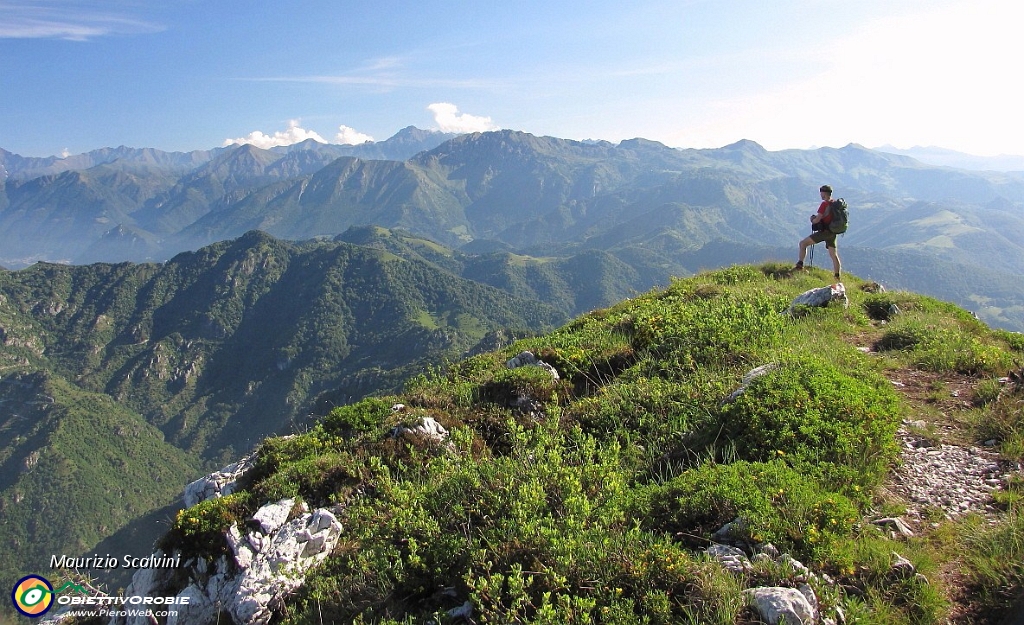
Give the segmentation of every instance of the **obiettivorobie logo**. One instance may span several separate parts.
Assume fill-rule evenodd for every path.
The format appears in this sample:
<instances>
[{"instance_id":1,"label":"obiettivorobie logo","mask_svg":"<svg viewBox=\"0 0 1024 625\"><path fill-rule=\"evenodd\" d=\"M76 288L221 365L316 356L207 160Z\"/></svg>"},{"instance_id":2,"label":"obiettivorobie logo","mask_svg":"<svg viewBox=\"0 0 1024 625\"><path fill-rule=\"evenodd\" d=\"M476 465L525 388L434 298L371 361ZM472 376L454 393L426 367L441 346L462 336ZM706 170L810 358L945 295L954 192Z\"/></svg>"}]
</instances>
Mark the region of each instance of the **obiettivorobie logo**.
<instances>
[{"instance_id":1,"label":"obiettivorobie logo","mask_svg":"<svg viewBox=\"0 0 1024 625\"><path fill-rule=\"evenodd\" d=\"M52 585L46 578L36 575L27 575L17 582L12 591L11 596L14 607L22 614L29 617L38 617L43 615L54 605L54 595L69 590L87 594L87 590L69 580L55 592Z\"/></svg>"},{"instance_id":2,"label":"obiettivorobie logo","mask_svg":"<svg viewBox=\"0 0 1024 625\"><path fill-rule=\"evenodd\" d=\"M145 606L146 614L151 614L153 606L189 605L189 597L93 596L83 587L70 581L65 582L56 592L48 579L38 575L28 575L17 582L11 593L12 603L21 614L33 618L40 617L50 610L54 603L64 606L93 608L98 605L102 610L99 615L113 616L122 613L113 611L119 607L136 606ZM60 595L66 592L78 593L83 596ZM124 612L123 615L134 617L134 613ZM161 612L158 616L167 616L169 612Z\"/></svg>"}]
</instances>

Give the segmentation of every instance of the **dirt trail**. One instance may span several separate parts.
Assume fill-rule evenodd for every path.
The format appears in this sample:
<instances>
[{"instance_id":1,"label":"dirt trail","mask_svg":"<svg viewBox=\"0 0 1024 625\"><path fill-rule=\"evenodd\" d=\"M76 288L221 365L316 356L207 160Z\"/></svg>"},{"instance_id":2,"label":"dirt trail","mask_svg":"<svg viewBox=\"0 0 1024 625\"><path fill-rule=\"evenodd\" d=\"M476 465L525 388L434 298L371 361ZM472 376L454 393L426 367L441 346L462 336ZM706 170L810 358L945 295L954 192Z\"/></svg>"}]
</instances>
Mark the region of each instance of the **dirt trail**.
<instances>
[{"instance_id":1,"label":"dirt trail","mask_svg":"<svg viewBox=\"0 0 1024 625\"><path fill-rule=\"evenodd\" d=\"M970 423L972 413L978 409L976 389L984 378L953 373L935 373L905 367L887 371L886 375L909 408L908 415L898 433L901 449L900 464L891 471L882 493L906 508L904 520L917 536L926 536L941 525L943 518L954 520L975 512L995 523L1005 512L994 504L992 494L1006 487L1009 477L1022 474L1022 463L1005 461L996 450L995 441L977 441ZM979 614L968 592L959 562L948 562L941 573L941 583L950 590L954 606L948 622L957 625L1024 625L1024 599L1008 618L991 619ZM877 336L870 331L855 338L854 342L861 351L871 354Z\"/></svg>"}]
</instances>

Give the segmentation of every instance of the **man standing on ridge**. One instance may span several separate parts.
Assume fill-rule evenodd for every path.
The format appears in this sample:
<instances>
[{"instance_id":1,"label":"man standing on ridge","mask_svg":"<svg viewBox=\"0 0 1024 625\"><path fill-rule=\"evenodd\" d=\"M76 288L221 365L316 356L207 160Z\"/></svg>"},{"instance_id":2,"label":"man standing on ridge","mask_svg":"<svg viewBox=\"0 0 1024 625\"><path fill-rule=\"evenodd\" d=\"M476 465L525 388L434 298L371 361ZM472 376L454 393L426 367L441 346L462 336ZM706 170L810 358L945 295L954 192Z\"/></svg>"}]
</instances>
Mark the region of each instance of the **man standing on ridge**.
<instances>
[{"instance_id":1,"label":"man standing on ridge","mask_svg":"<svg viewBox=\"0 0 1024 625\"><path fill-rule=\"evenodd\" d=\"M824 241L832 260L835 278L837 282L841 279L841 265L836 246L836 238L837 234L828 228L833 218L831 207L832 188L826 184L819 188L822 201L818 208L817 212L810 217L812 234L800 241L799 246L799 259L795 266L795 270L802 270L807 248L817 243Z\"/></svg>"}]
</instances>

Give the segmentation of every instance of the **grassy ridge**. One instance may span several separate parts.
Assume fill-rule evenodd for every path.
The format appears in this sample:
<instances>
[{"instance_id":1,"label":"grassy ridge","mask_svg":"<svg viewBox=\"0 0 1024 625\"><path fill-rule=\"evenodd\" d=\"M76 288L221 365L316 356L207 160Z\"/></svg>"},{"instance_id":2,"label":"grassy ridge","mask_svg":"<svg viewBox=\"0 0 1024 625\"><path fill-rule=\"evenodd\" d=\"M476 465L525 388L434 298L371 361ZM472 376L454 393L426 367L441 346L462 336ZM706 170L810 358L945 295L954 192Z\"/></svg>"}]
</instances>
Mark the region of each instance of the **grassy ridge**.
<instances>
[{"instance_id":1,"label":"grassy ridge","mask_svg":"<svg viewBox=\"0 0 1024 625\"><path fill-rule=\"evenodd\" d=\"M949 611L954 590L937 581L945 561L958 557L968 544L995 544L1006 553L1022 543L1018 497L1013 489L1000 499L1009 519L991 530L985 524L944 526L946 540L897 541L863 519L881 510L877 490L898 458L895 432L910 410L884 374L895 367L965 371L985 382L1003 374L1023 353L1019 335L990 330L961 309L914 294L869 294L850 279L852 305L784 314L794 295L821 284L824 272L790 275L779 266L740 266L700 275L583 317L544 337L535 337L412 380L399 396L369 399L335 410L303 436L263 442L257 474L248 490L183 511L165 544L199 552L222 549L218 531L269 501L296 495L314 506L341 503L342 543L286 610L284 622L451 622L446 611L471 601L478 623L749 623L741 590L751 586L798 584L798 575L790 565L764 560L742 575L729 573L701 553L713 532L737 518L733 538L749 544L771 543L833 580L811 579L824 615L871 623L939 623ZM967 569L972 588L996 598L1022 585L1024 566L979 552ZM996 393L990 415L1002 415L997 435L1005 454L1021 459L1021 400ZM390 428L430 415L451 431L451 445L387 438ZM506 368L505 361L522 350L530 350L561 373L557 381L539 367ZM904 554L927 577L892 578L892 552ZM746 372L759 365L772 365L732 401L726 401ZM870 355L852 345L867 336L880 351ZM905 316L888 322L889 304L898 304Z\"/></svg>"}]
</instances>

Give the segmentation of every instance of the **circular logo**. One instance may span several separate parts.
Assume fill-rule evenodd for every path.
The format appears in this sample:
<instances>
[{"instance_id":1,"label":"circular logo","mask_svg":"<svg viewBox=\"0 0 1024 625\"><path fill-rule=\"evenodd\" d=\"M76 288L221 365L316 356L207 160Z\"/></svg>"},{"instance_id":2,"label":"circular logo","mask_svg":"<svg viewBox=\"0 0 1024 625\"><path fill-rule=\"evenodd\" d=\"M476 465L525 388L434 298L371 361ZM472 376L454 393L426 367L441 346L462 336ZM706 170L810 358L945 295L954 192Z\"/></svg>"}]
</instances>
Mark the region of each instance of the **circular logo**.
<instances>
[{"instance_id":1,"label":"circular logo","mask_svg":"<svg viewBox=\"0 0 1024 625\"><path fill-rule=\"evenodd\" d=\"M30 575L19 580L12 590L12 601L16 609L25 616L36 617L43 615L49 610L53 603L53 587L47 579L36 575Z\"/></svg>"}]
</instances>

